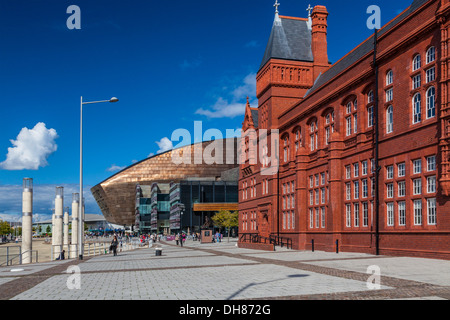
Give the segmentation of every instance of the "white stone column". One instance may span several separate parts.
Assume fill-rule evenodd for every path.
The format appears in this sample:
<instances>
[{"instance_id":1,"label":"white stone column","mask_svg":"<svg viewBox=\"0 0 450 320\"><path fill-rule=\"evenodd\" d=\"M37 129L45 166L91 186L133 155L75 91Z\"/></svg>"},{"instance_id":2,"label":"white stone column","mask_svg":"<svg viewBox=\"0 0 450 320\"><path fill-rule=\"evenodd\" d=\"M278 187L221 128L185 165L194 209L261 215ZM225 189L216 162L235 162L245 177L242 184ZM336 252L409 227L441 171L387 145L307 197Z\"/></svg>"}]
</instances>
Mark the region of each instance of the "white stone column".
<instances>
[{"instance_id":1,"label":"white stone column","mask_svg":"<svg viewBox=\"0 0 450 320\"><path fill-rule=\"evenodd\" d=\"M21 248L22 258L22 264L28 264L32 262L32 225L33 203L33 180L29 178L25 178L23 181L23 202L22 229L22 244Z\"/></svg>"},{"instance_id":2,"label":"white stone column","mask_svg":"<svg viewBox=\"0 0 450 320\"><path fill-rule=\"evenodd\" d=\"M78 193L74 193L73 195L72 202L72 220L71 241L71 252L70 257L75 259L78 255L78 249L77 244L78 246L79 220L78 216L79 214L79 202L80 198Z\"/></svg>"},{"instance_id":3,"label":"white stone column","mask_svg":"<svg viewBox=\"0 0 450 320\"><path fill-rule=\"evenodd\" d=\"M56 187L55 210L55 214L54 225L55 229L53 233L54 240L54 259L58 258L62 250L63 242L63 218L64 202L63 204L64 198L64 187Z\"/></svg>"},{"instance_id":4,"label":"white stone column","mask_svg":"<svg viewBox=\"0 0 450 320\"><path fill-rule=\"evenodd\" d=\"M63 235L64 233L64 248L67 249L66 252L70 251L69 250L69 207L65 207L64 218Z\"/></svg>"}]
</instances>

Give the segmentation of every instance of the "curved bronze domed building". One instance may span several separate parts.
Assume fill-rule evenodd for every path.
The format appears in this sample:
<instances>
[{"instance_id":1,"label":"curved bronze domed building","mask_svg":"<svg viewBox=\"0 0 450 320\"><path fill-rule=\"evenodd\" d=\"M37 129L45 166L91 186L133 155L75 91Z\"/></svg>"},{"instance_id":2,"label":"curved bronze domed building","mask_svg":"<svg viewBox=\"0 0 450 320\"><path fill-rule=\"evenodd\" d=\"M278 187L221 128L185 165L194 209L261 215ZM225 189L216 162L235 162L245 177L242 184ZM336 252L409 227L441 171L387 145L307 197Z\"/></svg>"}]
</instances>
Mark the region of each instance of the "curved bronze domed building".
<instances>
[{"instance_id":1,"label":"curved bronze domed building","mask_svg":"<svg viewBox=\"0 0 450 320\"><path fill-rule=\"evenodd\" d=\"M112 176L91 189L91 191L107 221L114 224L128 226L135 224L136 194L136 185L151 185L155 183L178 183L183 180L202 178L219 179L225 171L238 167L238 138L199 143L175 149L152 157L137 163ZM215 147L222 146L223 151ZM181 158L185 160L180 164Z\"/></svg>"}]
</instances>

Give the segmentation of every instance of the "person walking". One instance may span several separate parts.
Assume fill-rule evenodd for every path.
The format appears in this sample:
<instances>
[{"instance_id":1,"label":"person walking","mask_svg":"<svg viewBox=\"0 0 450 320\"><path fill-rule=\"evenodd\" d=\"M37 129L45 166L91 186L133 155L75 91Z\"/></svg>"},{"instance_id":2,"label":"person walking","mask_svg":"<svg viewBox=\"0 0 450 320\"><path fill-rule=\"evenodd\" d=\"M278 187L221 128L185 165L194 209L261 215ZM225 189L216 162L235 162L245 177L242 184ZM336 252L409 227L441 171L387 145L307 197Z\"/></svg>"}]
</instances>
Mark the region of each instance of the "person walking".
<instances>
[{"instance_id":1,"label":"person walking","mask_svg":"<svg viewBox=\"0 0 450 320\"><path fill-rule=\"evenodd\" d=\"M116 255L117 257L117 253L118 241L116 236L115 235L111 243L110 250L113 251L115 257Z\"/></svg>"},{"instance_id":2,"label":"person walking","mask_svg":"<svg viewBox=\"0 0 450 320\"><path fill-rule=\"evenodd\" d=\"M178 233L175 237L176 244L178 247L179 244L180 236Z\"/></svg>"},{"instance_id":3,"label":"person walking","mask_svg":"<svg viewBox=\"0 0 450 320\"><path fill-rule=\"evenodd\" d=\"M183 242L185 238L185 234L183 232L180 236L180 244L182 248L183 246Z\"/></svg>"}]
</instances>

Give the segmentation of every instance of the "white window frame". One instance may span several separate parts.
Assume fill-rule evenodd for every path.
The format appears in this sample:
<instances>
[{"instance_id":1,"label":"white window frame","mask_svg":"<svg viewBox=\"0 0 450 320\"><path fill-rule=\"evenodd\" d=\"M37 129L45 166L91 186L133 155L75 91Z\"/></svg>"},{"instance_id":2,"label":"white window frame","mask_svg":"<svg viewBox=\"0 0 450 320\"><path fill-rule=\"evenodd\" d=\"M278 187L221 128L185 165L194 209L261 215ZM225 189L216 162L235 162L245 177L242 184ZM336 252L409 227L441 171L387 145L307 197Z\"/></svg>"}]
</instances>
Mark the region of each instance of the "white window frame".
<instances>
[{"instance_id":1,"label":"white window frame","mask_svg":"<svg viewBox=\"0 0 450 320\"><path fill-rule=\"evenodd\" d=\"M399 202L398 203L398 215L399 225L401 226L405 226L406 224L406 203L405 201L401 201Z\"/></svg>"},{"instance_id":2,"label":"white window frame","mask_svg":"<svg viewBox=\"0 0 450 320\"><path fill-rule=\"evenodd\" d=\"M426 63L428 64L435 61L436 59L436 51L434 45L427 50L426 57Z\"/></svg>"},{"instance_id":3,"label":"white window frame","mask_svg":"<svg viewBox=\"0 0 450 320\"><path fill-rule=\"evenodd\" d=\"M418 70L422 67L421 64L421 56L420 54L416 54L418 55L414 56L412 65L413 67L413 72Z\"/></svg>"},{"instance_id":4,"label":"white window frame","mask_svg":"<svg viewBox=\"0 0 450 320\"><path fill-rule=\"evenodd\" d=\"M432 199L427 199L427 219L428 225L436 225L437 223L437 217L436 202L436 198L430 198Z\"/></svg>"},{"instance_id":5,"label":"white window frame","mask_svg":"<svg viewBox=\"0 0 450 320\"><path fill-rule=\"evenodd\" d=\"M394 226L394 203L392 202L386 204L387 216L387 226L391 227Z\"/></svg>"},{"instance_id":6,"label":"white window frame","mask_svg":"<svg viewBox=\"0 0 450 320\"><path fill-rule=\"evenodd\" d=\"M423 214L422 209L422 200L420 199L418 200L414 200L413 204L414 210L414 225L418 226L422 225Z\"/></svg>"}]
</instances>

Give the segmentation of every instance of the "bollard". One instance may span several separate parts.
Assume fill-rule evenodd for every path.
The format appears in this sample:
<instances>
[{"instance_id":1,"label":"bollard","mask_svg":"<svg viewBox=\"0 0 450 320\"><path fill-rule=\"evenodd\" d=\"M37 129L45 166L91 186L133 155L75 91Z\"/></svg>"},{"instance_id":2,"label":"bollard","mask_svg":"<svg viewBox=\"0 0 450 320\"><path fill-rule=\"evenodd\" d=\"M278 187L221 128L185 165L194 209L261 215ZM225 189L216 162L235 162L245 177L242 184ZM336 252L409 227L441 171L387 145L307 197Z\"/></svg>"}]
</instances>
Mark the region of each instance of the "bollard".
<instances>
[{"instance_id":1,"label":"bollard","mask_svg":"<svg viewBox=\"0 0 450 320\"><path fill-rule=\"evenodd\" d=\"M162 248L156 248L155 255L158 256L162 256Z\"/></svg>"},{"instance_id":2,"label":"bollard","mask_svg":"<svg viewBox=\"0 0 450 320\"><path fill-rule=\"evenodd\" d=\"M311 242L312 246L312 252L316 251L314 249L314 239L312 239L312 244Z\"/></svg>"},{"instance_id":3,"label":"bollard","mask_svg":"<svg viewBox=\"0 0 450 320\"><path fill-rule=\"evenodd\" d=\"M336 253L339 254L339 240L336 240Z\"/></svg>"}]
</instances>

